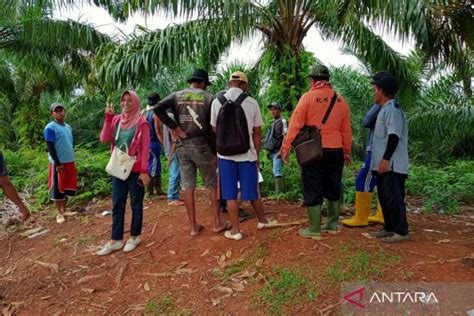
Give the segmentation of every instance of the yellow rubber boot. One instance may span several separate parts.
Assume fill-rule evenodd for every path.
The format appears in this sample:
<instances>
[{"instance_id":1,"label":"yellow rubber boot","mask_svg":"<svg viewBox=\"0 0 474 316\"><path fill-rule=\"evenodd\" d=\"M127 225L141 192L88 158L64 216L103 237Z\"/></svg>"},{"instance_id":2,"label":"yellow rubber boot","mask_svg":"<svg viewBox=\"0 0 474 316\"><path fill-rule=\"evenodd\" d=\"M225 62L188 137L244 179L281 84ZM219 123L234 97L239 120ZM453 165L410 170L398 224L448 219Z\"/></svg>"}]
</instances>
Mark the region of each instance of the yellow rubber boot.
<instances>
[{"instance_id":1,"label":"yellow rubber boot","mask_svg":"<svg viewBox=\"0 0 474 316\"><path fill-rule=\"evenodd\" d=\"M368 219L370 212L373 192L356 192L355 210L355 214L353 218L343 220L343 224L350 227L367 226L368 224Z\"/></svg>"},{"instance_id":2,"label":"yellow rubber boot","mask_svg":"<svg viewBox=\"0 0 474 316\"><path fill-rule=\"evenodd\" d=\"M369 222L376 223L384 224L384 219L382 209L380 204L379 202L377 203L376 214L373 216L369 216L368 219Z\"/></svg>"}]
</instances>

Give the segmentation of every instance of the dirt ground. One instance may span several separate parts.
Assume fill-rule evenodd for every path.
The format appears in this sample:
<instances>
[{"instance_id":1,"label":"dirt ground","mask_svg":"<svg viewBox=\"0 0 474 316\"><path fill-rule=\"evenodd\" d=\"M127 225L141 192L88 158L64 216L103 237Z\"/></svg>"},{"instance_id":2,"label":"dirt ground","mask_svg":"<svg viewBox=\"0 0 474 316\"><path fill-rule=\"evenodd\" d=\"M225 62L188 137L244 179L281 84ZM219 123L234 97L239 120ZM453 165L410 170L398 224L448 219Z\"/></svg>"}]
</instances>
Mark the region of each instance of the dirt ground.
<instances>
[{"instance_id":1,"label":"dirt ground","mask_svg":"<svg viewBox=\"0 0 474 316\"><path fill-rule=\"evenodd\" d=\"M244 240L232 241L212 232L207 194L203 191L197 191L197 219L207 227L198 237L190 237L185 207L168 207L165 199L146 200L142 243L131 254L118 251L104 258L93 254L110 236L111 216L101 216L102 211L111 209L110 199L90 203L85 214L67 218L67 222L62 225L56 224L49 210L35 216L37 222L28 227L18 227L16 231L0 237L0 301L4 314L32 315L101 314L153 314L165 307L170 314L269 314L268 306L258 303L259 291L274 273L276 267L297 268L305 272L317 293L316 298L286 304L281 308L280 313L303 314L330 314L336 311L341 296L339 283L330 282L325 275L328 266L333 265L345 255L358 250L370 252L381 251L389 257L397 257L396 262L382 267L380 273L371 275L370 279L375 281L474 282L474 216L470 213L447 217L409 213L411 239L405 243L389 245L363 236L364 232L378 230L380 226L356 229L341 227L338 235L325 235L322 241L299 238L297 231L303 224L263 230L256 229L256 218L242 222ZM268 216L282 223L305 220L305 210L296 203L269 200L264 203ZM50 230L46 234L30 239L21 235L25 230L39 226ZM244 267L232 275L228 268ZM127 209L127 228L130 221L130 211ZM244 204L245 209L250 210L250 205ZM413 203L409 208L417 209Z\"/></svg>"}]
</instances>

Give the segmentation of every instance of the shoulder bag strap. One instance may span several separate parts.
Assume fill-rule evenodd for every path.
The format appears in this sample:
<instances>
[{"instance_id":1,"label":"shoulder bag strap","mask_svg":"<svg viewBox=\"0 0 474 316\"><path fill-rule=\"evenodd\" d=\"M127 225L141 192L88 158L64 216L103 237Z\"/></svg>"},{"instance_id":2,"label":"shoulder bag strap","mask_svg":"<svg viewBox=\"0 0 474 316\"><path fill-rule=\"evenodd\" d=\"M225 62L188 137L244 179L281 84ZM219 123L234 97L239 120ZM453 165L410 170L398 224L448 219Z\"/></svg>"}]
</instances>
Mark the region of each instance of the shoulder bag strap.
<instances>
[{"instance_id":1,"label":"shoulder bag strap","mask_svg":"<svg viewBox=\"0 0 474 316\"><path fill-rule=\"evenodd\" d=\"M336 101L338 96L337 95L335 92L332 98L328 108L323 119L321 123L321 127L324 126L330 114L331 113Z\"/></svg>"},{"instance_id":2,"label":"shoulder bag strap","mask_svg":"<svg viewBox=\"0 0 474 316\"><path fill-rule=\"evenodd\" d=\"M117 123L116 123L114 128L116 129L114 133L115 134L114 138L116 142L119 138L120 131L121 127L120 120L117 125ZM117 127L118 124L118 129Z\"/></svg>"}]
</instances>

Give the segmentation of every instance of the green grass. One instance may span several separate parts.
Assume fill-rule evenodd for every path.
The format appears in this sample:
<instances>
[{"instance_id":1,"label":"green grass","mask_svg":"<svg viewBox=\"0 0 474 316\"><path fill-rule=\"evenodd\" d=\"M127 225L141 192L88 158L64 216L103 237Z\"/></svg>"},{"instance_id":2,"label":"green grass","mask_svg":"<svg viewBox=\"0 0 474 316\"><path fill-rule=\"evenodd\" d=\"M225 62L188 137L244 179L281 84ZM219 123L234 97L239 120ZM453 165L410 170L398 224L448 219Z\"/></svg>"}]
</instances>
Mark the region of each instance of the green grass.
<instances>
[{"instance_id":1,"label":"green grass","mask_svg":"<svg viewBox=\"0 0 474 316\"><path fill-rule=\"evenodd\" d=\"M249 263L244 260L243 260L232 264L225 269L223 275L222 275L225 281L226 280L230 279L231 276L240 272L244 270L249 266Z\"/></svg>"},{"instance_id":2,"label":"green grass","mask_svg":"<svg viewBox=\"0 0 474 316\"><path fill-rule=\"evenodd\" d=\"M266 283L259 291L254 294L254 301L256 305L266 308L271 314L280 314L294 306L306 301L310 301L314 299L316 295L313 283L306 277L300 269L296 268L291 270L281 267L274 267L273 272L267 279Z\"/></svg>"},{"instance_id":3,"label":"green grass","mask_svg":"<svg viewBox=\"0 0 474 316\"><path fill-rule=\"evenodd\" d=\"M456 160L444 165L411 164L406 186L409 196L422 196L423 208L426 212L435 212L445 214L452 214L458 211L460 205L472 205L474 201L474 160ZM11 178L18 191L27 193L27 198L33 211L42 210L44 206L50 203L47 186L47 156L43 147L34 149L22 147L15 151L3 150ZM92 144L82 144L75 147L75 153L78 172L78 187L77 196L68 201L68 206L84 203L96 197L110 196L111 191L110 177L104 170L110 155L108 146L99 146ZM274 190L274 185L270 162L263 152L260 156L262 162L264 182L260 186L262 195L274 198L289 200L297 200L302 198L301 172L293 156L289 164L284 167L285 192L277 194ZM344 200L347 205L353 203L355 194L354 188L355 176L362 163L355 160L351 166L344 168L343 182L345 189ZM168 168L162 167L162 187L166 189L168 180ZM278 238L278 231L273 231L270 238ZM162 166L166 166L166 159L162 157ZM198 176L198 186L202 184L202 179ZM0 198L4 194L0 189Z\"/></svg>"},{"instance_id":4,"label":"green grass","mask_svg":"<svg viewBox=\"0 0 474 316\"><path fill-rule=\"evenodd\" d=\"M269 254L267 249L261 245L257 245L247 257L242 260L233 263L224 269L222 276L224 280L228 280L234 275L245 270L247 268L255 264L257 260L265 257ZM213 271L213 274L221 276Z\"/></svg>"},{"instance_id":5,"label":"green grass","mask_svg":"<svg viewBox=\"0 0 474 316\"><path fill-rule=\"evenodd\" d=\"M266 257L269 253L267 248L266 248L262 245L257 245L253 250L250 256L250 257L256 261L258 259L260 259Z\"/></svg>"},{"instance_id":6,"label":"green grass","mask_svg":"<svg viewBox=\"0 0 474 316\"><path fill-rule=\"evenodd\" d=\"M94 243L98 240L98 237L94 235L80 235L76 237L75 240L78 245L85 246L90 245Z\"/></svg>"},{"instance_id":7,"label":"green grass","mask_svg":"<svg viewBox=\"0 0 474 316\"><path fill-rule=\"evenodd\" d=\"M455 161L449 165L442 168L436 168L429 166L411 166L410 173L406 183L408 194L414 196L424 196L423 204L424 210L429 213L436 212L449 215L454 213L458 210L460 202L469 205L473 205L474 201L474 161Z\"/></svg>"},{"instance_id":8,"label":"green grass","mask_svg":"<svg viewBox=\"0 0 474 316\"><path fill-rule=\"evenodd\" d=\"M160 295L156 297L148 302L145 308L145 315L180 315L184 313L178 311L175 300L171 295L172 294L167 293L167 294Z\"/></svg>"},{"instance_id":9,"label":"green grass","mask_svg":"<svg viewBox=\"0 0 474 316\"><path fill-rule=\"evenodd\" d=\"M361 249L356 250L354 254L348 251L351 247L347 245L342 245L339 250L340 258L332 265L326 268L326 274L330 281L337 282L367 282L372 279L382 275L383 269L399 261L400 257L387 254L382 248L368 251Z\"/></svg>"}]
</instances>

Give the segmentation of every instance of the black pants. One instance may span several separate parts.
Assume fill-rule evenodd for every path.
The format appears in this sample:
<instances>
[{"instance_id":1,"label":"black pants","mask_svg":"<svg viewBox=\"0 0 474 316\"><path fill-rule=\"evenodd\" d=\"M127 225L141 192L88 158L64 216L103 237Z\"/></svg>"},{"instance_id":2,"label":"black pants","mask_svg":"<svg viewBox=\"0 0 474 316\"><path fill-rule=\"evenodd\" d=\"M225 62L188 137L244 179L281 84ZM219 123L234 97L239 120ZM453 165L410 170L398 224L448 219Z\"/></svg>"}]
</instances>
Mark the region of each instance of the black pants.
<instances>
[{"instance_id":1,"label":"black pants","mask_svg":"<svg viewBox=\"0 0 474 316\"><path fill-rule=\"evenodd\" d=\"M407 176L405 175L393 172L388 172L380 175L376 172L377 180L377 188L380 205L381 205L385 222L384 229L389 232L393 232L404 236L408 234L408 226L405 202L405 181Z\"/></svg>"},{"instance_id":2,"label":"black pants","mask_svg":"<svg viewBox=\"0 0 474 316\"><path fill-rule=\"evenodd\" d=\"M305 206L312 206L321 205L324 197L331 201L335 201L339 200L341 189L341 183L344 164L344 155L342 147L341 149L323 149L323 157L321 160L309 165L301 166L302 170L304 202Z\"/></svg>"}]
</instances>

